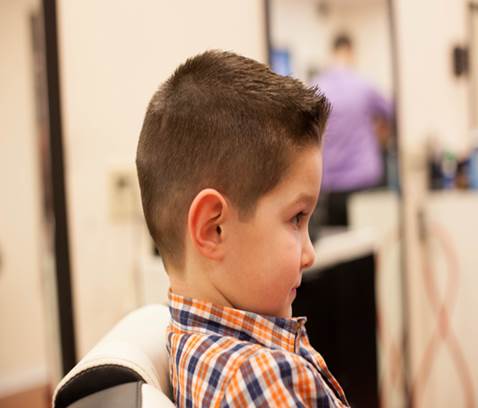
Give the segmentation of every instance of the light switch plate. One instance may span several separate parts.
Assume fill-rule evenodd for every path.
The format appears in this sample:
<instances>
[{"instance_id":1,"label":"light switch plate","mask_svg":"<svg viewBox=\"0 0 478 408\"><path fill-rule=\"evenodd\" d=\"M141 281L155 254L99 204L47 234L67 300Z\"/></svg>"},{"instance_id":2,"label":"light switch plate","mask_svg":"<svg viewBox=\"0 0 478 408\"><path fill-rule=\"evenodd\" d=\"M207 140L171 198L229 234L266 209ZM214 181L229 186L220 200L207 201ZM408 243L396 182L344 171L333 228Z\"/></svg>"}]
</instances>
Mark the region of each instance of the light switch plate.
<instances>
[{"instance_id":1,"label":"light switch plate","mask_svg":"<svg viewBox=\"0 0 478 408\"><path fill-rule=\"evenodd\" d=\"M114 169L110 171L108 183L109 195L109 209L110 217L113 222L122 222L132 220L141 214L139 194L139 190L136 172L132 169L124 169Z\"/></svg>"}]
</instances>

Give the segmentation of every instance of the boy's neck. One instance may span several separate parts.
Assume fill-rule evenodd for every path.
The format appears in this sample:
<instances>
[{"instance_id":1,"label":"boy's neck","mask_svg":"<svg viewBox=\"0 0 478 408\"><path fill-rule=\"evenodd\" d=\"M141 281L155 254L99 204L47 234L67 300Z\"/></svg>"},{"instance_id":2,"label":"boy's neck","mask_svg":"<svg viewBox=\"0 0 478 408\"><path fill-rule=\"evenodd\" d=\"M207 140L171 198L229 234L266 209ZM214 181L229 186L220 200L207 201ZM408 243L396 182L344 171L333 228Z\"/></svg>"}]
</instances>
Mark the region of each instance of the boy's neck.
<instances>
[{"instance_id":1,"label":"boy's neck","mask_svg":"<svg viewBox=\"0 0 478 408\"><path fill-rule=\"evenodd\" d=\"M218 305L230 307L234 308L234 307L215 285L203 274L194 272L190 273L183 271L181 272L174 272L169 274L171 291L176 294L186 297L204 301Z\"/></svg>"}]
</instances>

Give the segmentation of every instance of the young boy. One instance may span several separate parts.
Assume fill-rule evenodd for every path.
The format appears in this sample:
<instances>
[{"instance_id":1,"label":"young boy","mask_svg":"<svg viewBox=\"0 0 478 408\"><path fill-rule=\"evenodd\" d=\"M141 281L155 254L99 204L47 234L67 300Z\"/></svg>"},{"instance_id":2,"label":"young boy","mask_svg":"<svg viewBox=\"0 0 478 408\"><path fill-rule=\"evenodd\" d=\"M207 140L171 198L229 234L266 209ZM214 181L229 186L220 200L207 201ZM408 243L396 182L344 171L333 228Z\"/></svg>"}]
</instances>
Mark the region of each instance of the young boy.
<instances>
[{"instance_id":1,"label":"young boy","mask_svg":"<svg viewBox=\"0 0 478 408\"><path fill-rule=\"evenodd\" d=\"M322 357L310 346L304 326L306 318L291 318L291 306L301 281L301 271L314 263L314 251L308 235L307 224L318 198L322 172L321 139L330 108L326 98L292 78L277 75L258 62L229 52L209 51L188 60L163 84L153 97L147 111L140 137L137 154L137 165L144 212L149 230L163 258L170 280L169 305L172 319L169 329L170 374L175 403L182 407L267 407L340 407L348 405L343 391L328 370Z\"/></svg>"}]
</instances>

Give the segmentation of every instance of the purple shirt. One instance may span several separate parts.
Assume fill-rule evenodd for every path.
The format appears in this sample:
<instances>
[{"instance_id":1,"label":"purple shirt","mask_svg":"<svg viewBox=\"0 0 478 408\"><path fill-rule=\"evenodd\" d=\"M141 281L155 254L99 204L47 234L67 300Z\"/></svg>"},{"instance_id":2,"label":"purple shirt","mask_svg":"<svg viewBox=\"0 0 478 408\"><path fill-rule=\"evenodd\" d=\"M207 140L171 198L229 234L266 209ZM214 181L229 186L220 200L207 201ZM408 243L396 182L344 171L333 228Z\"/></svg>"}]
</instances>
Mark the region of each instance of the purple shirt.
<instances>
[{"instance_id":1,"label":"purple shirt","mask_svg":"<svg viewBox=\"0 0 478 408\"><path fill-rule=\"evenodd\" d=\"M344 68L334 68L326 71L313 81L331 102L332 110L325 132L324 145L324 170L322 184L323 191L347 191L371 187L379 183L383 173L383 164L378 141L374 131L373 120L376 116L390 120L392 116L392 104L383 97L366 81L350 69Z\"/></svg>"}]
</instances>

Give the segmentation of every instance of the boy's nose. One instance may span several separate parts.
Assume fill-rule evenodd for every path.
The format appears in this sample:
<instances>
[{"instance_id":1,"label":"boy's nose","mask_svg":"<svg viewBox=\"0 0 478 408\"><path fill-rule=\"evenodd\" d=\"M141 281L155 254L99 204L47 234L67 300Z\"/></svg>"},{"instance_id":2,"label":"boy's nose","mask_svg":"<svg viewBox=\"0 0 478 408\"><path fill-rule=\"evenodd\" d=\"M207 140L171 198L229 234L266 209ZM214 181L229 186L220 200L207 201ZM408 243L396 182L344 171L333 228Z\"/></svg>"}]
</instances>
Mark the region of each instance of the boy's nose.
<instances>
[{"instance_id":1,"label":"boy's nose","mask_svg":"<svg viewBox=\"0 0 478 408\"><path fill-rule=\"evenodd\" d=\"M315 251L315 250L308 234L306 236L304 245L302 253L302 269L308 268L314 264L316 256Z\"/></svg>"}]
</instances>

